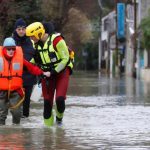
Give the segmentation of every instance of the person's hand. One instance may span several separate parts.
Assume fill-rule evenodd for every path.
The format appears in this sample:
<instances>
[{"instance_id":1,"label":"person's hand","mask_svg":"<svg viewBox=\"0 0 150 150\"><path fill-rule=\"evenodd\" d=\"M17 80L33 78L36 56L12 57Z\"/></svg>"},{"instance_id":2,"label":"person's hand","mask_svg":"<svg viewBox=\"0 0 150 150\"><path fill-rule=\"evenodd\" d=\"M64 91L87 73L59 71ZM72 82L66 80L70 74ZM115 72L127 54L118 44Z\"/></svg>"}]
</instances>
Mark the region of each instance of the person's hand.
<instances>
[{"instance_id":1,"label":"person's hand","mask_svg":"<svg viewBox=\"0 0 150 150\"><path fill-rule=\"evenodd\" d=\"M43 72L43 75L47 77L50 77L51 74L48 70L47 72Z\"/></svg>"}]
</instances>

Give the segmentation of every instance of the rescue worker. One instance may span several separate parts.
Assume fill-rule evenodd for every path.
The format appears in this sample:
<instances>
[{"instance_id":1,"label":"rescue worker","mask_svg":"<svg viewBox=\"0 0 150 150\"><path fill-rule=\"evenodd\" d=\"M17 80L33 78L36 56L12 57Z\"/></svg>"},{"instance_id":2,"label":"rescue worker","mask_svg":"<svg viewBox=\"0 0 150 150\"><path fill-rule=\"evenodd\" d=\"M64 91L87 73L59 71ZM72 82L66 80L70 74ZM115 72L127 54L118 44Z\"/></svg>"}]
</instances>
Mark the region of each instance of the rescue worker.
<instances>
[{"instance_id":1,"label":"rescue worker","mask_svg":"<svg viewBox=\"0 0 150 150\"><path fill-rule=\"evenodd\" d=\"M56 106L55 111L56 109L56 123L61 124L62 122L63 116L65 109L65 102L67 90L68 89L69 77L72 71L73 65L71 61L70 61L68 48L64 40L60 34L54 32L54 27L52 23L46 24L45 23L45 28L41 22L35 22L26 27L26 35L30 37L34 42L34 47L36 51L36 56L34 59L36 64L42 68L42 70L46 71L50 71L50 77L46 78L47 79L42 79L42 89L44 100L44 114L43 112L44 121L45 125L49 127L53 125L54 121L54 115L52 110L53 106L54 96L55 95Z\"/></svg>"},{"instance_id":2,"label":"rescue worker","mask_svg":"<svg viewBox=\"0 0 150 150\"><path fill-rule=\"evenodd\" d=\"M13 35L12 37L13 37L15 41L17 46L21 46L22 50L23 50L24 58L28 61L30 61L33 57L35 55L35 51L34 49L31 41L30 38L27 37L25 32L26 28L26 22L21 18L19 19L17 19L15 23ZM30 99L34 83L35 85L36 83L36 76L32 75L28 70L24 70L23 73L23 87L25 91L25 98L23 102L23 111L22 118L26 118L29 117L30 109Z\"/></svg>"},{"instance_id":3,"label":"rescue worker","mask_svg":"<svg viewBox=\"0 0 150 150\"><path fill-rule=\"evenodd\" d=\"M24 59L23 58L23 53L21 47L16 46L14 39L11 37L4 39L4 41L3 46L0 46L0 125L5 125L8 112L9 108L12 115L12 120L13 124L18 124L20 123L21 113L21 105L24 99L24 92L22 86L23 81L22 78L23 66L29 70L30 72L31 73L35 75L41 75L50 76L50 72L44 72L39 68L38 67L33 65Z\"/></svg>"}]
</instances>

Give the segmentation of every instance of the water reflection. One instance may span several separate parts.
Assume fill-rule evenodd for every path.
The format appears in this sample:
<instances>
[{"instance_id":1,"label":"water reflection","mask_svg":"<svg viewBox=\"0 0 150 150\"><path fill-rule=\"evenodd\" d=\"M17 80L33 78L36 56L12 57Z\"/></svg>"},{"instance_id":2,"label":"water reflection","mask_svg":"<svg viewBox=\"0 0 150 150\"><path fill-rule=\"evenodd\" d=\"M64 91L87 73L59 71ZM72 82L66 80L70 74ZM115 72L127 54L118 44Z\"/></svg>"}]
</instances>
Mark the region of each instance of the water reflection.
<instances>
[{"instance_id":1,"label":"water reflection","mask_svg":"<svg viewBox=\"0 0 150 150\"><path fill-rule=\"evenodd\" d=\"M150 83L147 83L138 79L136 80L130 77L118 77L114 78L107 75L103 75L93 74L88 73L86 74L77 75L71 78L69 92L67 92L71 95L78 96L89 96L94 95L92 96L115 95L119 95L123 96L124 95L129 97L129 98L134 96L137 97L143 96L148 100L146 97L150 97Z\"/></svg>"},{"instance_id":2,"label":"water reflection","mask_svg":"<svg viewBox=\"0 0 150 150\"><path fill-rule=\"evenodd\" d=\"M7 150L12 149L16 148L14 149L17 150L25 150L25 141L24 132L23 134L22 130L18 129L20 130L17 129L17 132L14 128L12 131L12 128L3 128L3 131L0 131L0 149L2 150L9 149Z\"/></svg>"},{"instance_id":3,"label":"water reflection","mask_svg":"<svg viewBox=\"0 0 150 150\"><path fill-rule=\"evenodd\" d=\"M139 150L150 150L150 107L149 109L150 101L150 84L142 81L133 79L128 77L117 77L115 78L104 75L99 75L96 73L85 73L81 74L76 74L71 77L67 100L66 103L66 110L62 127L55 125L51 128L46 128L43 123L42 115L43 111L43 101L31 104L31 117L27 120L22 120L21 125L19 126L11 126L11 116L9 115L5 126L0 127L0 149L30 150L49 150L51 149L68 150L128 150L132 149Z\"/></svg>"},{"instance_id":4,"label":"water reflection","mask_svg":"<svg viewBox=\"0 0 150 150\"><path fill-rule=\"evenodd\" d=\"M64 129L59 127L47 128L44 127L40 129L26 128L14 127L10 127L6 126L8 127L1 128L0 143L0 149L3 150L10 150L35 150L39 149L40 150L59 149L71 149L74 147L73 144L71 144L65 136L65 130L62 130Z\"/></svg>"}]
</instances>

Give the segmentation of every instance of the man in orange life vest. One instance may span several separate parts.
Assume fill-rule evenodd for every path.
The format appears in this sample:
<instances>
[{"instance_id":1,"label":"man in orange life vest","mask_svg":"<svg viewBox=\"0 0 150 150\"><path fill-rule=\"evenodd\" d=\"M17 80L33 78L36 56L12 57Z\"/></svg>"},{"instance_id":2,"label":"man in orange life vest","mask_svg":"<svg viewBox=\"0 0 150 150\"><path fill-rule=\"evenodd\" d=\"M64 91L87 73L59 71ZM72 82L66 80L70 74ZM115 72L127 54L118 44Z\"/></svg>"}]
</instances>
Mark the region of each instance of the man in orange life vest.
<instances>
[{"instance_id":1,"label":"man in orange life vest","mask_svg":"<svg viewBox=\"0 0 150 150\"><path fill-rule=\"evenodd\" d=\"M12 115L12 120L13 124L18 124L20 123L21 115L21 106L24 99L24 92L22 86L23 86L23 82L22 78L23 68L25 68L31 73L35 75L39 75L50 76L50 72L44 72L36 66L33 65L27 61L23 59L23 53L21 47L18 46L17 47L13 38L9 37L4 40L3 46L0 46L0 93L0 125L5 125L8 112L9 108Z\"/></svg>"}]
</instances>

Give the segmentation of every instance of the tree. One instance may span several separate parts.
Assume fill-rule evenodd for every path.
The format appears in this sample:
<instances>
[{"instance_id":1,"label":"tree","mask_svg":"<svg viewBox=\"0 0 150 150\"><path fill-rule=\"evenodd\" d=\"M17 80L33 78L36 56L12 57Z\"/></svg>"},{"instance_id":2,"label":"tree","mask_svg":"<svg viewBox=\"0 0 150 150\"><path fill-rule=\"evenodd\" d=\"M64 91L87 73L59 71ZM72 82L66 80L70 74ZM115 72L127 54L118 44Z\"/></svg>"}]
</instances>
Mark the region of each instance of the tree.
<instances>
[{"instance_id":1,"label":"tree","mask_svg":"<svg viewBox=\"0 0 150 150\"><path fill-rule=\"evenodd\" d=\"M42 16L40 12L40 7L39 2L40 4L41 0L21 0L23 1L17 0L0 0L0 38L0 43L2 44L4 38L10 36L11 36L12 33L14 29L14 24L16 20L16 19L21 18L25 19L26 22L27 20L27 24L32 22L35 21L41 21Z\"/></svg>"},{"instance_id":2,"label":"tree","mask_svg":"<svg viewBox=\"0 0 150 150\"><path fill-rule=\"evenodd\" d=\"M97 51L98 47L97 45L99 33L99 9L98 5L97 0L55 0L19 0L0 0L0 42L2 43L3 39L8 36L10 36L14 29L14 24L16 20L17 19L21 17L22 18L27 22L27 25L35 21L50 21L50 20L54 22L56 29L56 31L61 32L64 36L66 40L68 45L76 50L75 55L79 60L82 56L82 52L86 49L88 53L89 56L92 56L91 63L97 59L98 55ZM114 0L104 0L106 1L103 1L105 5L110 4L111 8ZM94 55L91 55L93 51L94 51ZM78 59L75 64L76 65ZM108 3L110 1L112 2Z\"/></svg>"},{"instance_id":3,"label":"tree","mask_svg":"<svg viewBox=\"0 0 150 150\"><path fill-rule=\"evenodd\" d=\"M67 41L73 46L75 47L75 45L85 44L87 42L92 38L92 34L91 31L92 29L90 21L86 16L86 15L79 10L75 9L76 8L71 8L68 13L68 20L67 24L65 24L64 28L62 32L63 32L65 36Z\"/></svg>"},{"instance_id":4,"label":"tree","mask_svg":"<svg viewBox=\"0 0 150 150\"><path fill-rule=\"evenodd\" d=\"M44 17L44 20L49 21L51 20L52 21L55 23L56 31L61 32L63 36L64 36L67 43L67 45L75 50L76 61L75 66L79 60L82 56L82 51L81 49L86 45L84 44L88 42L93 38L92 31L92 23L91 19L88 18L88 11L85 10L89 9L90 9L91 5L87 4L87 1L84 0L84 3L82 0L82 2L78 0L77 1L71 0L54 0L56 1L50 0L44 0L46 1L42 1L41 10L43 11L41 11ZM91 11L91 15L93 13L94 15L93 11ZM96 12L96 9L95 11L93 7L94 12ZM84 8L85 4L87 6ZM83 11L82 7L84 10L85 11ZM87 0L90 1L92 0ZM90 14L89 17L91 16Z\"/></svg>"},{"instance_id":5,"label":"tree","mask_svg":"<svg viewBox=\"0 0 150 150\"><path fill-rule=\"evenodd\" d=\"M150 12L149 10L149 14L149 15L143 19L141 22L140 26L142 33L142 42L141 40L143 47L144 48L147 50L148 54L148 66L146 67L150 67L150 16L149 18Z\"/></svg>"},{"instance_id":6,"label":"tree","mask_svg":"<svg viewBox=\"0 0 150 150\"><path fill-rule=\"evenodd\" d=\"M2 45L3 39L5 36L7 32L7 31L10 27L11 18L8 16L13 13L12 12L10 6L12 5L13 1L14 0L0 0L0 42Z\"/></svg>"}]
</instances>

